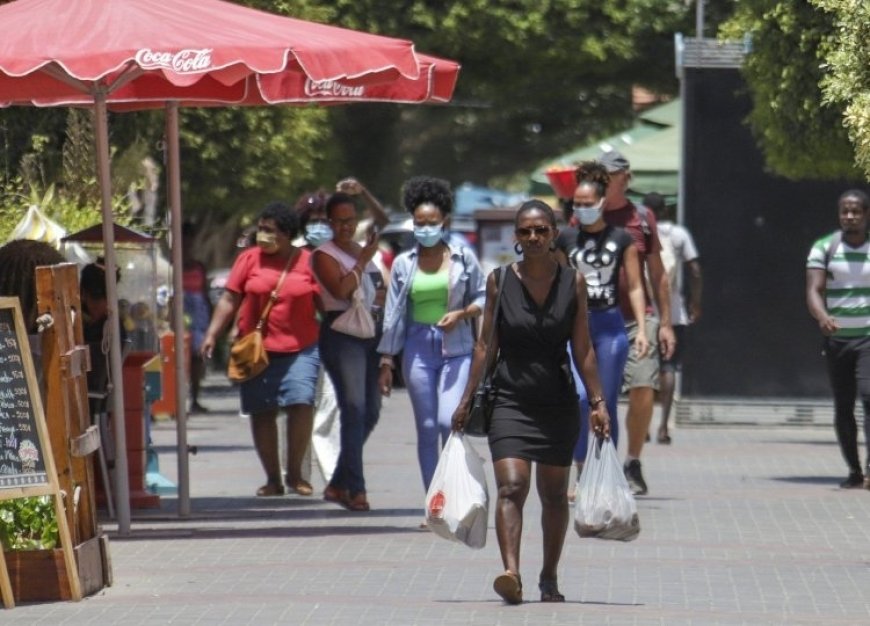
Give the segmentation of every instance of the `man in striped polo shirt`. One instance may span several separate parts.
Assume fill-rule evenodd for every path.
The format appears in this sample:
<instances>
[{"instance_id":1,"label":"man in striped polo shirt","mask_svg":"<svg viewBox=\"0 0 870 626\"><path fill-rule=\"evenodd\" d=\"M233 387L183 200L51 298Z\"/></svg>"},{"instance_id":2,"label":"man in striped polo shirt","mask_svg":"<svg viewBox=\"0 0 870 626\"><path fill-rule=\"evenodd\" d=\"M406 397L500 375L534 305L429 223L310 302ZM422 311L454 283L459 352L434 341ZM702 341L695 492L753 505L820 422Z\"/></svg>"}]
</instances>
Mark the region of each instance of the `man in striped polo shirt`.
<instances>
[{"instance_id":1,"label":"man in striped polo shirt","mask_svg":"<svg viewBox=\"0 0 870 626\"><path fill-rule=\"evenodd\" d=\"M807 261L806 284L807 306L812 317L816 319L825 338L824 351L835 404L835 428L841 450L850 470L848 477L839 486L843 488L870 487L870 238L868 234L868 216L870 201L867 194L859 190L848 190L839 197L838 206L840 230L820 239L813 244ZM867 472L862 472L857 443L857 426L854 412L856 392L860 392L865 414L864 428L867 451Z\"/></svg>"}]
</instances>

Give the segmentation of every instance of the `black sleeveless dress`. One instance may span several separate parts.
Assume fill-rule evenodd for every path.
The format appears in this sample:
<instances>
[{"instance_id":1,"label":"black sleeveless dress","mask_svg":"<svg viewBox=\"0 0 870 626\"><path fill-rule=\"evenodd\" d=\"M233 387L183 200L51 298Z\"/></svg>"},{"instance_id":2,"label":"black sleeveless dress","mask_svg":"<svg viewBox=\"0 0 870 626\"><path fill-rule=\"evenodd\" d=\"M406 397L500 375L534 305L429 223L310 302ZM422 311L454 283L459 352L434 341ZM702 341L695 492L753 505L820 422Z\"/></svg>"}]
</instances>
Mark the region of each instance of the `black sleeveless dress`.
<instances>
[{"instance_id":1,"label":"black sleeveless dress","mask_svg":"<svg viewBox=\"0 0 870 626\"><path fill-rule=\"evenodd\" d=\"M570 466L580 426L579 402L571 371L567 347L571 338L577 309L575 270L559 266L543 308L538 306L510 265L504 283L497 328L499 345L499 355L493 377L496 399L488 438L493 460L505 458L518 458L550 465Z\"/></svg>"}]
</instances>

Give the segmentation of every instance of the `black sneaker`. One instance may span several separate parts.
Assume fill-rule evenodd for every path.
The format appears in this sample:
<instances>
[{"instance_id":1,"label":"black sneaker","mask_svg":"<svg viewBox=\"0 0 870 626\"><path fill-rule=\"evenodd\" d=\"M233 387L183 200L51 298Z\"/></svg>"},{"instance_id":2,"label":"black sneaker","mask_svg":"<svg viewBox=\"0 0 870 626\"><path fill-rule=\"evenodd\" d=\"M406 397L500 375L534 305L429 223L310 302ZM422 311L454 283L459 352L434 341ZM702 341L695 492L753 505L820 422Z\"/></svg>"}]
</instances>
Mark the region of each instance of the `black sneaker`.
<instances>
[{"instance_id":1,"label":"black sneaker","mask_svg":"<svg viewBox=\"0 0 870 626\"><path fill-rule=\"evenodd\" d=\"M862 487L864 483L864 477L861 471L855 471L853 470L844 481L840 483L840 488L846 489L857 488Z\"/></svg>"},{"instance_id":2,"label":"black sneaker","mask_svg":"<svg viewBox=\"0 0 870 626\"><path fill-rule=\"evenodd\" d=\"M640 460L634 459L624 465L624 474L631 490L634 495L646 495L648 490L647 486L642 475Z\"/></svg>"}]
</instances>

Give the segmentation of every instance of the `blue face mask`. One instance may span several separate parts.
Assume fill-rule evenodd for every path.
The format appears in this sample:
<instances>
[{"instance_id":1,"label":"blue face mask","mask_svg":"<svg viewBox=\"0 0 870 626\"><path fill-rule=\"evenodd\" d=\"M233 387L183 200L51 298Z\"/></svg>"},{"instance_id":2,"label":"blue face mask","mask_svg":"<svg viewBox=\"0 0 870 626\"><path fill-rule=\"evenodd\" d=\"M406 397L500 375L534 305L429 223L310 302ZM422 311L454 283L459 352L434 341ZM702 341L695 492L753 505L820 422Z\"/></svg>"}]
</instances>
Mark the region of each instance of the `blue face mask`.
<instances>
[{"instance_id":1,"label":"blue face mask","mask_svg":"<svg viewBox=\"0 0 870 626\"><path fill-rule=\"evenodd\" d=\"M305 240L312 246L317 247L324 243L333 239L333 232L331 228L327 223L321 222L317 222L306 225L305 234Z\"/></svg>"},{"instance_id":2,"label":"blue face mask","mask_svg":"<svg viewBox=\"0 0 870 626\"><path fill-rule=\"evenodd\" d=\"M589 207L577 207L575 206L573 210L574 214L582 225L591 225L597 222L603 211L603 203L604 199L602 198L597 204Z\"/></svg>"},{"instance_id":3,"label":"blue face mask","mask_svg":"<svg viewBox=\"0 0 870 626\"><path fill-rule=\"evenodd\" d=\"M440 224L434 224L436 225L414 226L414 237L421 246L426 247L431 247L443 240L443 226Z\"/></svg>"}]
</instances>

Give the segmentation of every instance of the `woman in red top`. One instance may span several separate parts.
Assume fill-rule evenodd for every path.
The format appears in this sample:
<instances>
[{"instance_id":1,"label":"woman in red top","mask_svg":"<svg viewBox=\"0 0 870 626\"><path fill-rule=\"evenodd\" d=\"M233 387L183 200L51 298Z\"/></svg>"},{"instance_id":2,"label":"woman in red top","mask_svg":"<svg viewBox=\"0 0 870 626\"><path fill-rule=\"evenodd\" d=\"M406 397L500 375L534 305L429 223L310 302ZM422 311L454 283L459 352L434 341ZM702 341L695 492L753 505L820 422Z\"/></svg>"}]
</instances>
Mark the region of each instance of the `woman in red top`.
<instances>
[{"instance_id":1,"label":"woman in red top","mask_svg":"<svg viewBox=\"0 0 870 626\"><path fill-rule=\"evenodd\" d=\"M263 373L240 384L242 411L250 414L253 437L257 451L268 481L257 492L258 497L284 494L278 446L276 418L280 408L287 410L287 487L300 495L312 495L312 486L301 477L301 462L311 437L316 383L320 362L318 348L319 330L316 315L319 305L319 286L310 268L310 252L290 244L298 236L299 222L296 213L284 203L270 203L262 212L258 221L256 241L257 245L242 252L233 264L224 293L218 303L202 344L201 354L209 359L218 335L238 313L238 337L253 331L271 294L276 289L285 267L287 273L263 329L264 344L269 356L269 365Z\"/></svg>"}]
</instances>

